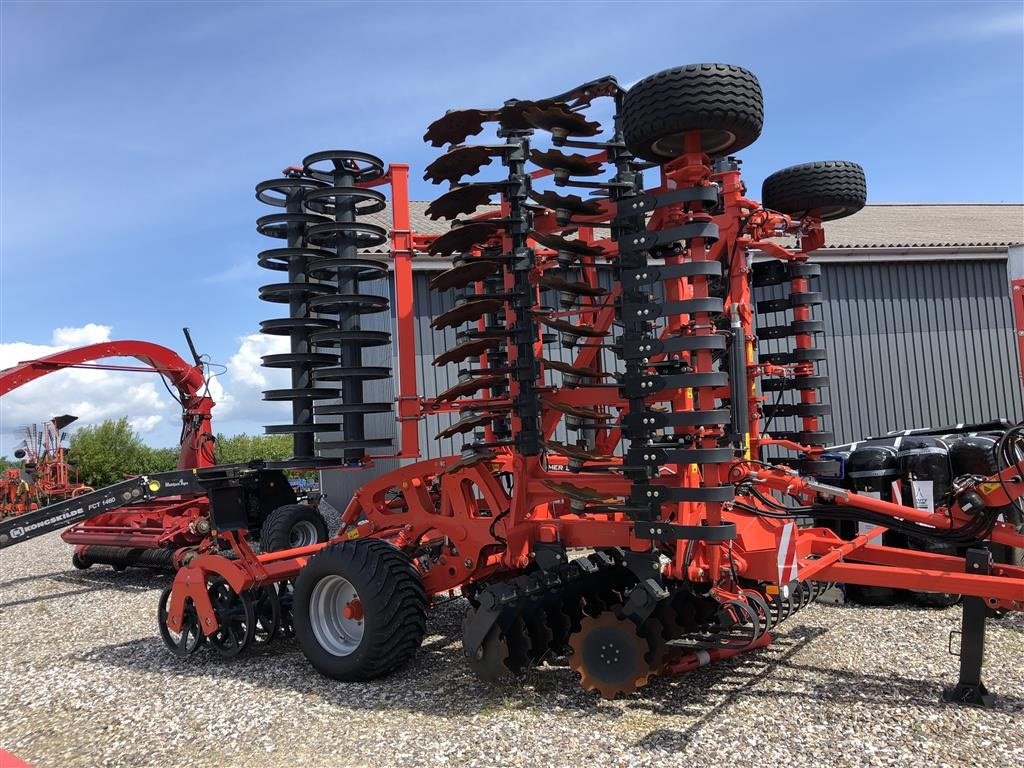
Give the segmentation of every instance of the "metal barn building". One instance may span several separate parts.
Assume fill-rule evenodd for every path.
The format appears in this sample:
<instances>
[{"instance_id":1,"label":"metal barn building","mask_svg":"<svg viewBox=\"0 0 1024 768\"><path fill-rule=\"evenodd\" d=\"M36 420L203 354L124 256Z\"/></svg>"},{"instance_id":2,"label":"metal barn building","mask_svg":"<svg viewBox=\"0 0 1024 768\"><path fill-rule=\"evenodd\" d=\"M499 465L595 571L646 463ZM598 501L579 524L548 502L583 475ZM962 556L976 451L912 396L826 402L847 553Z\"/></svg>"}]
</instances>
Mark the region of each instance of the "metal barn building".
<instances>
[{"instance_id":1,"label":"metal barn building","mask_svg":"<svg viewBox=\"0 0 1024 768\"><path fill-rule=\"evenodd\" d=\"M828 356L820 371L831 378L823 399L833 404L833 416L824 423L839 443L895 430L998 418L1024 419L1024 399L1008 282L1008 262L1024 270L1024 205L997 204L870 204L856 215L826 224L827 246L813 256L823 267L818 289L825 295L819 311L827 329L822 340ZM453 305L452 292L434 293L426 287L433 274L450 266L450 260L423 256L414 261L419 393L424 397L436 395L455 382L458 366L432 366L434 357L455 344L455 330L433 331L429 321ZM344 507L356 487L396 464L387 460L368 470L324 473L323 490L334 507ZM454 415L441 415L421 422L421 446L425 458L458 453L463 437L438 441L433 436L453 421ZM447 225L425 217L426 202L412 202L412 228L419 233L442 233ZM390 414L367 417L366 435L397 437L396 424ZM394 398L391 381L366 383L367 401ZM383 347L366 351L368 365L394 365L392 350ZM544 355L568 360L572 355L551 344ZM369 292L385 294L385 286L367 286ZM389 214L384 212L380 224L389 225Z\"/></svg>"}]
</instances>

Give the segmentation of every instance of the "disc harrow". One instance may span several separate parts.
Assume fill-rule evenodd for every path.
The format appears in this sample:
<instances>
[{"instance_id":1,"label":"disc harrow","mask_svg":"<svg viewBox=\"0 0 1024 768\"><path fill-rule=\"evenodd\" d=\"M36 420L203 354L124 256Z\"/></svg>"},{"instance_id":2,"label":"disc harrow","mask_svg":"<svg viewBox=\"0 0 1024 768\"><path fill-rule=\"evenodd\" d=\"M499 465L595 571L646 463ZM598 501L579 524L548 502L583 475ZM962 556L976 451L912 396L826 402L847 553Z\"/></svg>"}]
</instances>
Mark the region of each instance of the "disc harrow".
<instances>
[{"instance_id":1,"label":"disc harrow","mask_svg":"<svg viewBox=\"0 0 1024 768\"><path fill-rule=\"evenodd\" d=\"M446 186L426 211L449 228L441 234L414 233L409 213L408 167L350 151L317 153L256 190L259 199L284 210L259 219L258 231L286 243L259 255L262 266L287 273L288 280L262 287L261 298L288 305L288 317L263 322L263 331L289 337L289 352L266 356L265 365L290 369L293 385L265 396L294 403L292 423L268 428L295 435L295 468L363 469L376 457L400 460L354 492L331 541L257 554L248 543L245 512L259 500L259 466L196 474L211 494L212 529L233 557L198 552L179 572L158 608L159 631L172 652L186 657L205 645L228 657L292 634L317 671L340 680L366 680L392 672L410 659L425 635L427 601L460 593L468 600L461 638L469 667L487 683L514 683L545 663L574 669L583 687L607 698L632 694L653 679L761 648L783 622L837 583L898 589L965 601L963 673L951 699L985 704L980 664L986 611L1024 610L1023 521L1024 425L990 424L990 443L970 442L970 426L831 447L821 337L819 267L810 258L825 242L824 222L855 213L867 200L863 172L855 163L828 161L787 168L765 181L763 203L748 197L735 154L757 141L763 124L762 89L752 72L728 64L700 64L669 69L624 88L608 76L553 97L449 111L429 126L423 139L443 152L426 167L423 179ZM428 286L443 302L430 324L447 342L432 363L454 375L444 392L419 395L412 263L422 256L450 259ZM390 312L393 291L399 450L373 456L392 441L366 435L365 416L391 410L391 403L368 402L363 384L392 378L391 367L362 359L367 347L391 348L391 332L369 323ZM451 456L421 457L420 423L441 418L427 434L458 444ZM358 219L389 206L392 229ZM614 117L606 126L592 119L598 99ZM922 482L931 483L932 505L916 504ZM391 267L374 251L390 240Z\"/></svg>"}]
</instances>

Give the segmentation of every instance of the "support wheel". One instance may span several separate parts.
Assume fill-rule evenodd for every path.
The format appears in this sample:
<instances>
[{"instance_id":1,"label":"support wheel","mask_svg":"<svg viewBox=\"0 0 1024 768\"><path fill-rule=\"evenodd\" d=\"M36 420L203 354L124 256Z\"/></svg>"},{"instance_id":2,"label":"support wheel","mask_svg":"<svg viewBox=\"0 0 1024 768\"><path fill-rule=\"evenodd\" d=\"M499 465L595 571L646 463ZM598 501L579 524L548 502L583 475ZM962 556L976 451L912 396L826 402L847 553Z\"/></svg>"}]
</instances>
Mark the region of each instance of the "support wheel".
<instances>
[{"instance_id":1,"label":"support wheel","mask_svg":"<svg viewBox=\"0 0 1024 768\"><path fill-rule=\"evenodd\" d=\"M208 643L226 658L236 657L247 649L252 641L255 631L255 612L253 600L247 592L240 595L225 581L219 577L213 577L208 587L209 596L218 622L218 629L208 637Z\"/></svg>"},{"instance_id":2,"label":"support wheel","mask_svg":"<svg viewBox=\"0 0 1024 768\"><path fill-rule=\"evenodd\" d=\"M71 560L73 567L79 570L85 570L91 567L92 563L77 551L73 553Z\"/></svg>"},{"instance_id":3,"label":"support wheel","mask_svg":"<svg viewBox=\"0 0 1024 768\"><path fill-rule=\"evenodd\" d=\"M296 638L304 654L321 674L337 680L356 681L375 679L390 673L410 660L425 635L427 598L418 572L408 556L386 542L373 539L339 542L316 554L300 572L296 581L293 600L293 619Z\"/></svg>"},{"instance_id":4,"label":"support wheel","mask_svg":"<svg viewBox=\"0 0 1024 768\"><path fill-rule=\"evenodd\" d=\"M792 166L773 173L765 179L762 185L762 204L766 208L798 218L811 214L823 221L835 220L852 215L865 206L867 197L865 175L862 167L856 163L845 161L821 161Z\"/></svg>"},{"instance_id":5,"label":"support wheel","mask_svg":"<svg viewBox=\"0 0 1024 768\"><path fill-rule=\"evenodd\" d=\"M168 587L162 592L158 606L158 625L161 637L170 651L180 657L190 656L200 648L204 639L201 629L198 615L191 600L187 598L180 632L173 632L167 625L168 610L172 593L172 587Z\"/></svg>"},{"instance_id":6,"label":"support wheel","mask_svg":"<svg viewBox=\"0 0 1024 768\"><path fill-rule=\"evenodd\" d=\"M664 162L684 154L686 134L699 130L702 152L711 156L721 156L736 152L753 143L760 135L763 123L763 97L758 80L751 72L739 67L722 64L695 64L665 70L642 80L633 85L624 96L621 113L625 142L630 150L644 159L656 162Z\"/></svg>"},{"instance_id":7,"label":"support wheel","mask_svg":"<svg viewBox=\"0 0 1024 768\"><path fill-rule=\"evenodd\" d=\"M269 585L250 591L249 596L253 603L254 613L254 628L252 640L253 647L257 648L266 647L281 633L283 623L281 606L276 585Z\"/></svg>"},{"instance_id":8,"label":"support wheel","mask_svg":"<svg viewBox=\"0 0 1024 768\"><path fill-rule=\"evenodd\" d=\"M260 542L262 551L267 552L298 548L324 542L329 538L326 522L321 514L311 506L302 504L292 504L278 507L266 517L262 526Z\"/></svg>"},{"instance_id":9,"label":"support wheel","mask_svg":"<svg viewBox=\"0 0 1024 768\"><path fill-rule=\"evenodd\" d=\"M281 637L288 638L294 637L293 610L294 581L285 581L277 583L276 587L281 616L281 624L278 633Z\"/></svg>"}]
</instances>

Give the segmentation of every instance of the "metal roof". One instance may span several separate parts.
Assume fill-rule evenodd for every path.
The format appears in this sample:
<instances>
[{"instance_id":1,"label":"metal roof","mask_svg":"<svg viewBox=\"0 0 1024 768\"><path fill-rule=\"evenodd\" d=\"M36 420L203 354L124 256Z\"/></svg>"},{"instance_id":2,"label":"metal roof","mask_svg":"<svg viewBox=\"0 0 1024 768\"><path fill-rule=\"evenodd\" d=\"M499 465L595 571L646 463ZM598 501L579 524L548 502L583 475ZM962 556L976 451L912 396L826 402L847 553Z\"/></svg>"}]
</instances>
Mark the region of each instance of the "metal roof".
<instances>
[{"instance_id":1,"label":"metal roof","mask_svg":"<svg viewBox=\"0 0 1024 768\"><path fill-rule=\"evenodd\" d=\"M825 224L827 248L932 248L951 247L956 248L1018 245L1024 243L1024 204L906 204L894 203L890 204L870 204L855 215Z\"/></svg>"},{"instance_id":2,"label":"metal roof","mask_svg":"<svg viewBox=\"0 0 1024 768\"><path fill-rule=\"evenodd\" d=\"M1024 244L1024 204L953 203L945 204L919 203L882 203L868 205L855 215L825 224L827 249L955 248L1002 247ZM422 234L441 234L449 230L449 222L432 220L425 213L429 201L410 201L410 215L413 231ZM386 210L365 218L367 222L390 228L390 211ZM387 253L383 247L372 252Z\"/></svg>"}]
</instances>

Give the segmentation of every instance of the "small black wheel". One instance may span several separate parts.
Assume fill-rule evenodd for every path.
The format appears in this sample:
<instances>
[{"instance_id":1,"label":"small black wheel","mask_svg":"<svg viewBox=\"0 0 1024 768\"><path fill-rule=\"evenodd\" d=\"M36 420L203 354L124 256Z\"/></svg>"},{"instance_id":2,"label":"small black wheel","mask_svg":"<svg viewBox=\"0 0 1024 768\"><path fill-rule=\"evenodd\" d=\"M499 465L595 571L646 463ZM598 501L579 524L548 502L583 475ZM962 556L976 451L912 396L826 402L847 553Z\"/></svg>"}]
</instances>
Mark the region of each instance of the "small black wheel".
<instances>
[{"instance_id":1,"label":"small black wheel","mask_svg":"<svg viewBox=\"0 0 1024 768\"><path fill-rule=\"evenodd\" d=\"M375 679L390 673L410 660L425 636L427 597L417 570L408 556L385 541L373 539L338 542L316 554L300 572L295 584L293 618L296 637L304 654L321 674L337 680L356 681Z\"/></svg>"},{"instance_id":2,"label":"small black wheel","mask_svg":"<svg viewBox=\"0 0 1024 768\"><path fill-rule=\"evenodd\" d=\"M846 596L851 602L868 606L890 606L896 603L896 591L887 587L882 587L847 584L845 592Z\"/></svg>"},{"instance_id":3,"label":"small black wheel","mask_svg":"<svg viewBox=\"0 0 1024 768\"><path fill-rule=\"evenodd\" d=\"M329 537L327 526L323 516L310 505L292 504L278 507L266 517L261 528L260 545L263 552L278 551L307 546L327 541Z\"/></svg>"},{"instance_id":4,"label":"small black wheel","mask_svg":"<svg viewBox=\"0 0 1024 768\"><path fill-rule=\"evenodd\" d=\"M282 625L282 612L277 589L275 585L268 585L255 590L250 590L249 596L253 603L254 615L254 629L252 639L252 646L258 648L268 646L280 632Z\"/></svg>"},{"instance_id":5,"label":"small black wheel","mask_svg":"<svg viewBox=\"0 0 1024 768\"><path fill-rule=\"evenodd\" d=\"M236 657L247 649L252 641L255 631L255 613L253 601L248 593L239 594L225 581L219 577L212 577L208 587L209 596L219 625L217 630L207 638L208 643L226 658Z\"/></svg>"},{"instance_id":6,"label":"small black wheel","mask_svg":"<svg viewBox=\"0 0 1024 768\"><path fill-rule=\"evenodd\" d=\"M641 158L655 162L664 162L684 154L686 134L700 131L701 151L711 156L721 156L738 151L753 143L760 135L763 123L763 97L759 82L751 72L736 66L721 64L694 64L665 70L639 81L628 90L623 99L621 115L623 133L628 149Z\"/></svg>"},{"instance_id":7,"label":"small black wheel","mask_svg":"<svg viewBox=\"0 0 1024 768\"><path fill-rule=\"evenodd\" d=\"M92 563L85 558L77 551L73 553L71 560L72 564L76 569L83 570L89 569L91 567Z\"/></svg>"},{"instance_id":8,"label":"small black wheel","mask_svg":"<svg viewBox=\"0 0 1024 768\"><path fill-rule=\"evenodd\" d=\"M820 161L793 166L777 171L765 179L762 185L762 203L765 208L799 218L811 214L823 221L835 220L852 215L865 206L867 197L866 182L863 168L856 163L845 161Z\"/></svg>"},{"instance_id":9,"label":"small black wheel","mask_svg":"<svg viewBox=\"0 0 1024 768\"><path fill-rule=\"evenodd\" d=\"M158 625L161 637L166 646L177 656L186 657L195 653L201 646L204 640L198 615L190 598L186 598L181 628L181 632L173 632L167 625L168 610L173 588L168 586L161 594L158 606Z\"/></svg>"},{"instance_id":10,"label":"small black wheel","mask_svg":"<svg viewBox=\"0 0 1024 768\"><path fill-rule=\"evenodd\" d=\"M278 633L280 637L289 638L294 637L293 609L294 582L289 580L277 583L276 586L281 614L281 625Z\"/></svg>"}]
</instances>

